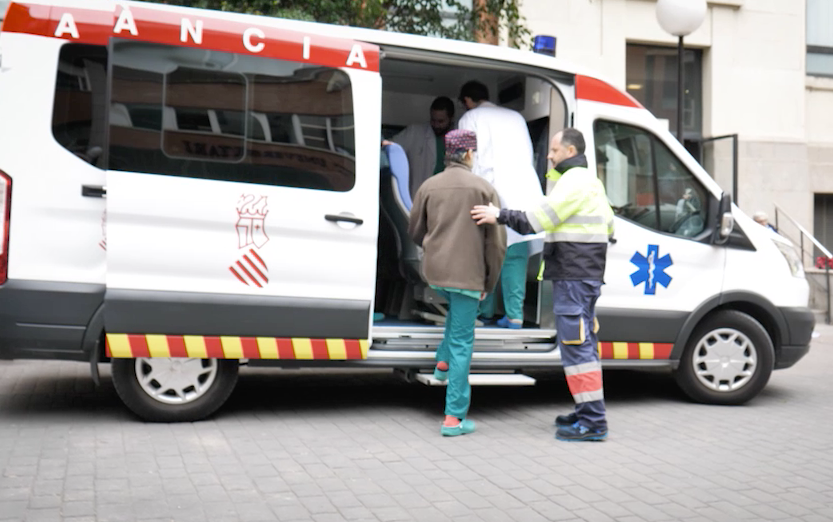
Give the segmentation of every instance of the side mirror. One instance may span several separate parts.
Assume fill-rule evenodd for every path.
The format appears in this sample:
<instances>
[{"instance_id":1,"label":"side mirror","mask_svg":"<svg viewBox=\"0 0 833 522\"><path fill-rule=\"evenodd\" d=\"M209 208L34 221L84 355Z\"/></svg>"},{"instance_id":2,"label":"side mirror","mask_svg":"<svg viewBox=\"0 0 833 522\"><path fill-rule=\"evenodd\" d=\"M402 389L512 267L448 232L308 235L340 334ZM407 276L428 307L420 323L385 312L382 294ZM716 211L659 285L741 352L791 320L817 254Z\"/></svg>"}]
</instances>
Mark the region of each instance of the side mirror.
<instances>
[{"instance_id":1,"label":"side mirror","mask_svg":"<svg viewBox=\"0 0 833 522\"><path fill-rule=\"evenodd\" d=\"M734 218L731 211L732 199L731 195L724 193L718 207L717 220L715 234L713 239L713 243L719 245L726 243L733 230L734 224Z\"/></svg>"}]
</instances>

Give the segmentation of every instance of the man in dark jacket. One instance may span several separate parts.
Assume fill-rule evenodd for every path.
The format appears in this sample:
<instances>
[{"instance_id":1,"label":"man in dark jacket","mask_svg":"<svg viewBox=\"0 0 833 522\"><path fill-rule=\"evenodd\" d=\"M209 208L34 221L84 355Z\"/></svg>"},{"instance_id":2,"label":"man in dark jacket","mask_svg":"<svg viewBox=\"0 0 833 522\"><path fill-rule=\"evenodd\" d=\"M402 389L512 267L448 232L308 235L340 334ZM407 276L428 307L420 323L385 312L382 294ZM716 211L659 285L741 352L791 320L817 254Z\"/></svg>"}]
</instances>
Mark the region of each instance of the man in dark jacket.
<instances>
[{"instance_id":1,"label":"man in dark jacket","mask_svg":"<svg viewBox=\"0 0 833 522\"><path fill-rule=\"evenodd\" d=\"M417 192L410 215L409 233L413 240L424 249L422 268L426 281L448 301L448 312L443 340L436 353L437 367L434 374L438 380L448 379L445 412L446 416L440 432L445 436L454 436L474 432L475 423L467 418L471 393L468 377L473 351L475 323L480 300L492 290L499 278L506 247L505 227L479 227L470 219L469 210L474 206L500 203L497 192L488 182L472 173L473 158L477 145L475 132L454 129L445 135L446 169L425 181Z\"/></svg>"},{"instance_id":2,"label":"man in dark jacket","mask_svg":"<svg viewBox=\"0 0 833 522\"><path fill-rule=\"evenodd\" d=\"M608 241L613 232L613 212L608 202L604 187L594 172L587 169L584 138L579 130L568 128L556 134L551 141L548 158L559 176L550 194L540 206L527 211L507 210L483 205L474 207L471 214L478 224L505 224L522 234L546 231L543 277L552 281L554 309L559 347L567 383L576 403L575 413L556 417L556 438L560 440L604 440L608 433L603 392L601 364L597 349L595 306L603 282Z\"/></svg>"}]
</instances>

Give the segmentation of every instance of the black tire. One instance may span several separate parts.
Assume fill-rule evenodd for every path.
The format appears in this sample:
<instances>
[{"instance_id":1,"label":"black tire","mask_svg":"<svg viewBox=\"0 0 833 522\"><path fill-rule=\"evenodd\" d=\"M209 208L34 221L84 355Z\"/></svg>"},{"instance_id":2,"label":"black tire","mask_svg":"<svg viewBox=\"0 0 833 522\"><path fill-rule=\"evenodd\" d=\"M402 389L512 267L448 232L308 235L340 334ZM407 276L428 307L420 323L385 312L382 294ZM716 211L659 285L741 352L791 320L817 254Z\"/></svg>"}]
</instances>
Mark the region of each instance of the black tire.
<instances>
[{"instance_id":1,"label":"black tire","mask_svg":"<svg viewBox=\"0 0 833 522\"><path fill-rule=\"evenodd\" d=\"M772 341L763 326L751 316L735 310L723 310L709 316L697 326L687 344L675 374L676 383L692 400L706 404L740 405L755 397L766 385L772 373L774 362L774 350ZM719 361L720 367L713 373L702 359L695 364L695 356L699 359L707 357L717 358L721 351L730 351L738 356L730 366L724 358ZM714 376L722 369L726 369L726 375ZM744 371L744 375L730 375Z\"/></svg>"},{"instance_id":2,"label":"black tire","mask_svg":"<svg viewBox=\"0 0 833 522\"><path fill-rule=\"evenodd\" d=\"M189 422L203 419L212 414L224 404L231 394L237 382L240 363L235 359L216 359L196 360L203 364L217 364L213 380L197 398L177 404L170 404L155 398L145 391L139 381L138 372L142 371L137 364L137 359L113 359L111 364L113 382L117 393L125 405L143 420L154 422ZM144 362L152 363L154 359L139 359L140 364Z\"/></svg>"}]
</instances>

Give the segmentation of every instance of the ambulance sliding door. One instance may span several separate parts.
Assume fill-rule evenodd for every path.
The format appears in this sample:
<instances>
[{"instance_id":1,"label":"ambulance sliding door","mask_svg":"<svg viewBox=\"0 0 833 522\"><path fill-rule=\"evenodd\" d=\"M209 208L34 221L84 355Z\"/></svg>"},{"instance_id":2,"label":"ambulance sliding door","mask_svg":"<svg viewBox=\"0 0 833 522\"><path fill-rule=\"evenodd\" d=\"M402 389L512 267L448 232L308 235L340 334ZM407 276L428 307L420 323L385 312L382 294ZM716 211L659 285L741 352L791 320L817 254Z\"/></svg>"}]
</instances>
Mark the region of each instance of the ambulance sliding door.
<instances>
[{"instance_id":1,"label":"ambulance sliding door","mask_svg":"<svg viewBox=\"0 0 833 522\"><path fill-rule=\"evenodd\" d=\"M374 294L378 221L378 155L380 78L377 72L324 66L307 59L283 60L197 48L118 40L111 44L112 55L107 185L108 259L105 321L108 333L307 338L367 339ZM350 51L352 41L340 45Z\"/></svg>"}]
</instances>

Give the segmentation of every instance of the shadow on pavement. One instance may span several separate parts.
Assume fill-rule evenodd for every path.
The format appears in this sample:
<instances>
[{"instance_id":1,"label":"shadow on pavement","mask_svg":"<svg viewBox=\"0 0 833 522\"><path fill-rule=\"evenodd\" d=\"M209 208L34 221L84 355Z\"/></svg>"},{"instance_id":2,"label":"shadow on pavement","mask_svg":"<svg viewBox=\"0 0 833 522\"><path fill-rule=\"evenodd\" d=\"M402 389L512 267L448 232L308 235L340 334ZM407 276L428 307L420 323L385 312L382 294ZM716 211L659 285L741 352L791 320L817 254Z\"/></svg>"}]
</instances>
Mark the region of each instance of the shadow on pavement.
<instances>
[{"instance_id":1,"label":"shadow on pavement","mask_svg":"<svg viewBox=\"0 0 833 522\"><path fill-rule=\"evenodd\" d=\"M433 416L443 406L445 388L405 382L388 370L280 370L243 367L236 389L228 401L215 416L272 413L305 411L318 414L336 411L341 414L368 409L407 409ZM81 370L71 375L59 374L60 366L52 373L49 367L9 378L0 379L0 416L10 421L16 416L38 416L48 420L59 418L113 419L131 415L123 405L115 392L107 365L102 365L101 385L96 389L89 376ZM473 389L473 411L498 409L547 407L570 408L573 403L561 371L529 372L538 381L535 386L509 387L478 386ZM609 370L604 373L606 402L609 406L690 403L667 371ZM795 394L792 389L772 382L748 405L793 402Z\"/></svg>"},{"instance_id":2,"label":"shadow on pavement","mask_svg":"<svg viewBox=\"0 0 833 522\"><path fill-rule=\"evenodd\" d=\"M242 370L236 390L223 410L232 409L239 413L246 412L307 410L358 410L369 407L405 407L433 414L442 406L446 388L405 382L393 375L390 370L322 371L299 370L277 371L251 368ZM538 381L535 386L501 387L479 386L473 389L473 410L484 408L555 406L572 406L573 402L561 371L547 372L529 372ZM604 372L606 401L610 404L621 402L678 402L687 400L677 387L669 373L619 370Z\"/></svg>"}]
</instances>

